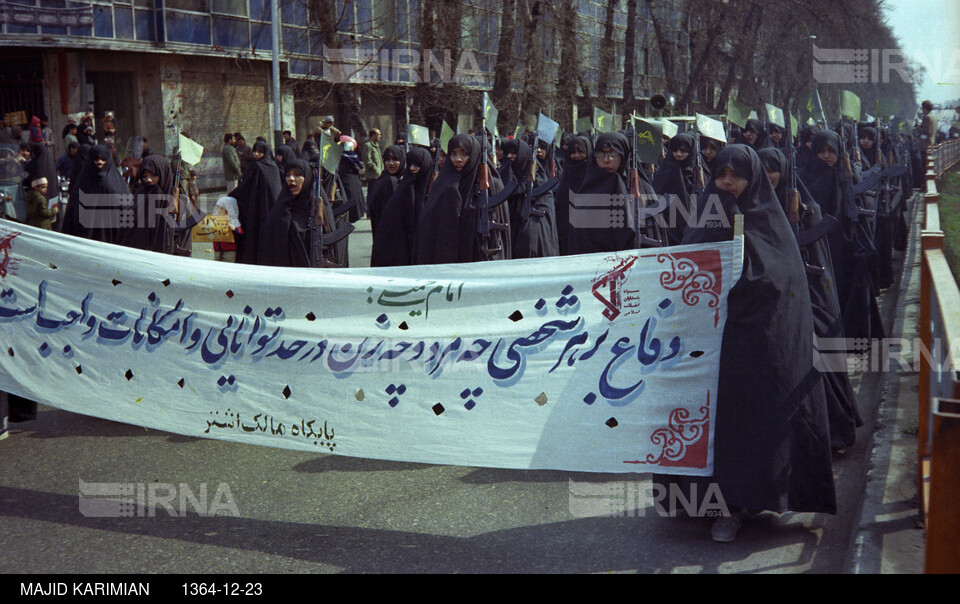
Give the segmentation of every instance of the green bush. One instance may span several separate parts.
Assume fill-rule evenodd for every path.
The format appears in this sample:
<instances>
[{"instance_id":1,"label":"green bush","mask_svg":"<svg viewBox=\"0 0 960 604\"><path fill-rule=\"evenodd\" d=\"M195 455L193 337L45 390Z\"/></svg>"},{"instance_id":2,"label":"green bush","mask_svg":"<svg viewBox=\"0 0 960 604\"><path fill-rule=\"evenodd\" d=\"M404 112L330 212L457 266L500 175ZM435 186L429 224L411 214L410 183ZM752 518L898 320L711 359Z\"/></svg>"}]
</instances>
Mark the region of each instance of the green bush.
<instances>
[{"instance_id":1,"label":"green bush","mask_svg":"<svg viewBox=\"0 0 960 604\"><path fill-rule=\"evenodd\" d=\"M941 229L944 233L944 253L955 279L960 280L960 175L949 171L938 183L940 198L939 208Z\"/></svg>"}]
</instances>

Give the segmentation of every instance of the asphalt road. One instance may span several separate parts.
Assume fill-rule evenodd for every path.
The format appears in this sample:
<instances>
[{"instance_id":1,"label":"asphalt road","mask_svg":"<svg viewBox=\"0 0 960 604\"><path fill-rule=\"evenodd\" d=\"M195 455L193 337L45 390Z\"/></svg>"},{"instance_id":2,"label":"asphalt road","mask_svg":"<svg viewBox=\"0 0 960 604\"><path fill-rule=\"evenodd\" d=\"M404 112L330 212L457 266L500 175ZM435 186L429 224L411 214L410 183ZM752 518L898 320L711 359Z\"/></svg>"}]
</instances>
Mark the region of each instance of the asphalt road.
<instances>
[{"instance_id":1,"label":"asphalt road","mask_svg":"<svg viewBox=\"0 0 960 604\"><path fill-rule=\"evenodd\" d=\"M13 425L9 438L0 442L4 462L0 477L0 573L490 573L595 573L842 572L859 515L879 397L880 374L867 374L855 383L865 426L856 445L834 461L840 511L838 516L764 513L746 523L735 543L719 544L710 541L710 518L660 517L639 493L648 492L649 474L593 474L551 471L518 471L377 461L275 449L175 435L74 414L41 405L38 420ZM81 482L134 484L137 489L176 496L169 510L160 505L136 511L134 517L91 517L83 513L78 496ZM360 222L351 240L351 259L369 258L369 227ZM207 488L207 509L218 508L214 516L200 516L188 498L182 515L178 497L198 496ZM885 322L891 326L897 291L895 284L881 298ZM606 494L603 505L584 518L585 498Z\"/></svg>"}]
</instances>

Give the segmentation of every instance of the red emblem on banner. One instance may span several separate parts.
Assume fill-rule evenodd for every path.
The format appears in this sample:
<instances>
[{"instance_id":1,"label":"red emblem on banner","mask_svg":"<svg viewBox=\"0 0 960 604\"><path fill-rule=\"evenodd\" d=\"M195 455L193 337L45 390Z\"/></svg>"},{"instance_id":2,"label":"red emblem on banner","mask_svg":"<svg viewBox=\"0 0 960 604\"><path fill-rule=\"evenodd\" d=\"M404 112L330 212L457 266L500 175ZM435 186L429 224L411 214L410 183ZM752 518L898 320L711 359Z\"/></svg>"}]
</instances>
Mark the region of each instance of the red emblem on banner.
<instances>
[{"instance_id":1,"label":"red emblem on banner","mask_svg":"<svg viewBox=\"0 0 960 604\"><path fill-rule=\"evenodd\" d=\"M20 261L11 255L13 240L22 233L14 231L7 231L5 232L0 232L0 278L4 278L9 274L16 274L16 269Z\"/></svg>"}]
</instances>

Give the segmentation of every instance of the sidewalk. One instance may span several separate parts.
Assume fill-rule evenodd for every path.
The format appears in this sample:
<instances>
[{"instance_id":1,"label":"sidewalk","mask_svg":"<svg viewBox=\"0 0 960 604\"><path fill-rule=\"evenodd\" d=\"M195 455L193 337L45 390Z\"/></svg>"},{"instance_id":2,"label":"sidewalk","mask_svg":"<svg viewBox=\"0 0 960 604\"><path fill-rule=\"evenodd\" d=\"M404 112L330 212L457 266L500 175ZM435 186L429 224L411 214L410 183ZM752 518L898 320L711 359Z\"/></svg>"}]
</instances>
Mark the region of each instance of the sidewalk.
<instances>
[{"instance_id":1,"label":"sidewalk","mask_svg":"<svg viewBox=\"0 0 960 604\"><path fill-rule=\"evenodd\" d=\"M882 391L859 522L846 571L857 574L895 573L900 574L922 574L924 569L925 535L919 519L917 489L917 437L918 375L915 371L902 369L892 357L881 379ZM888 336L912 343L918 336L921 260L919 236L923 219L923 197L915 194L912 207L910 239L897 292L894 325ZM913 366L913 350L904 350L901 356Z\"/></svg>"}]
</instances>

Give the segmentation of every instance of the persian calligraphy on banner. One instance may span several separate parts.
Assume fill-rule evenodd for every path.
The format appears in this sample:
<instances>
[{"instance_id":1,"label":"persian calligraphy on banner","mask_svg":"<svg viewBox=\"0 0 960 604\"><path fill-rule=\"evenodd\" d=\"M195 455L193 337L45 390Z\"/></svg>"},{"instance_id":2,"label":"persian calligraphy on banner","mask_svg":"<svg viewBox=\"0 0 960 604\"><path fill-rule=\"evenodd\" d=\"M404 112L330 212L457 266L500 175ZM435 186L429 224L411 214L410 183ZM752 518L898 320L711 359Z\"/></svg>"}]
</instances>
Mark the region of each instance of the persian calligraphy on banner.
<instances>
[{"instance_id":1,"label":"persian calligraphy on banner","mask_svg":"<svg viewBox=\"0 0 960 604\"><path fill-rule=\"evenodd\" d=\"M318 270L247 266L154 254L0 221L0 389L69 411L186 435L368 458L474 466L610 472L663 472L710 475L719 361L727 295L741 271L742 240L653 250L470 264L371 269Z\"/></svg>"}]
</instances>

